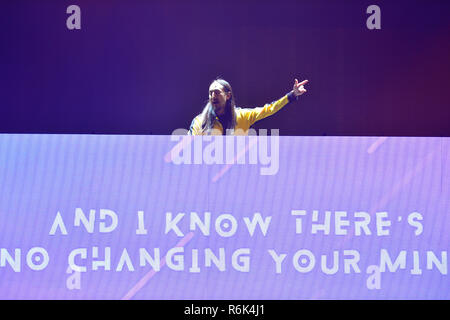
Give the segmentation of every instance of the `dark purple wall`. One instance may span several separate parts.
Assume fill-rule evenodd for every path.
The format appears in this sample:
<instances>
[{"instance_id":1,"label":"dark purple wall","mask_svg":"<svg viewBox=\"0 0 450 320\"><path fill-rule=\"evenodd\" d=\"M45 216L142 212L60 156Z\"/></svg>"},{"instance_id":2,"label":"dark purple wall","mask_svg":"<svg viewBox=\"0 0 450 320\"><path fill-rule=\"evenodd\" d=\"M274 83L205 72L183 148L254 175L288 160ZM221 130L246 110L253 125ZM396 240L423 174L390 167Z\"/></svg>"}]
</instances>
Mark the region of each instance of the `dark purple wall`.
<instances>
[{"instance_id":1,"label":"dark purple wall","mask_svg":"<svg viewBox=\"0 0 450 320\"><path fill-rule=\"evenodd\" d=\"M378 135L401 136L450 136L449 86L450 62L450 1L212 1L80 1L14 1L2 1L0 14L1 62L0 105L0 132L150 134L170 134L175 128L188 127L192 119L203 107L210 81L220 75L232 83L239 105L245 107L259 106L278 98L291 89L294 77L310 80L307 94L275 115L256 124L256 128L280 128L281 135ZM66 27L66 8L71 4L80 5L82 13L82 30L69 31ZM381 7L381 30L367 30L365 9L373 3Z\"/></svg>"}]
</instances>

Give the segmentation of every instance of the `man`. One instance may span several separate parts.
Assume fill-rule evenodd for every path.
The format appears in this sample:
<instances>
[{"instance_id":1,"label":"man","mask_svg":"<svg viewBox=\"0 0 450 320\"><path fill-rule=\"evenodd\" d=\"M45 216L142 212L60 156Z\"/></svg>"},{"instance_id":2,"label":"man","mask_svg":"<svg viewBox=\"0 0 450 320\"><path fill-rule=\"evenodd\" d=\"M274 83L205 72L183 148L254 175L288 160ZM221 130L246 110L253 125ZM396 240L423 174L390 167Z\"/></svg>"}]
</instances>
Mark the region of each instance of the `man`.
<instances>
[{"instance_id":1,"label":"man","mask_svg":"<svg viewBox=\"0 0 450 320\"><path fill-rule=\"evenodd\" d=\"M299 83L297 79L295 79L293 90L280 99L262 107L252 108L237 108L230 83L222 79L216 79L211 84L209 88L209 100L201 114L194 118L191 124L189 132L190 135L223 135L227 134L240 135L247 135L249 129L254 123L275 113L290 102L297 100L299 96L306 92L304 86L309 80L305 80Z\"/></svg>"}]
</instances>

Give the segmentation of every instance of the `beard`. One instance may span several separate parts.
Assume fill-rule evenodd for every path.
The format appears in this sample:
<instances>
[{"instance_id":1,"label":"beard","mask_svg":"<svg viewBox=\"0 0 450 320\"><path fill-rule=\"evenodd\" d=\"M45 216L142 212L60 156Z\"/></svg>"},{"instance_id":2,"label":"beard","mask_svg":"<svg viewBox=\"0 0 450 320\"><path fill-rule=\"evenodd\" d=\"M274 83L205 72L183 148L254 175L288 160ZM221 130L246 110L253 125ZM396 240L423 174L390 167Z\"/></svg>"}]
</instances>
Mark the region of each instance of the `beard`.
<instances>
[{"instance_id":1,"label":"beard","mask_svg":"<svg viewBox=\"0 0 450 320\"><path fill-rule=\"evenodd\" d=\"M211 101L211 104L217 116L223 116L225 114L226 110L226 104L222 105L218 104L220 103L218 102Z\"/></svg>"}]
</instances>

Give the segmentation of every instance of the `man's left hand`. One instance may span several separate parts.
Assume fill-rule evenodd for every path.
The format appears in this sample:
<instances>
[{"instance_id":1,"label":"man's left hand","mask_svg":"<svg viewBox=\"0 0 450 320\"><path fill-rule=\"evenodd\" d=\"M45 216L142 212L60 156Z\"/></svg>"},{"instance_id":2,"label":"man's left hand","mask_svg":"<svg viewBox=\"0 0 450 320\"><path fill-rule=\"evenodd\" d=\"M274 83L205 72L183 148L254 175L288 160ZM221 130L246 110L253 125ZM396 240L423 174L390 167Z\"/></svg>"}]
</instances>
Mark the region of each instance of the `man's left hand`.
<instances>
[{"instance_id":1,"label":"man's left hand","mask_svg":"<svg viewBox=\"0 0 450 320\"><path fill-rule=\"evenodd\" d=\"M297 79L296 78L294 84L293 88L293 92L295 96L299 96L306 92L307 91L304 87L304 85L308 83L308 80L305 80L299 83Z\"/></svg>"}]
</instances>

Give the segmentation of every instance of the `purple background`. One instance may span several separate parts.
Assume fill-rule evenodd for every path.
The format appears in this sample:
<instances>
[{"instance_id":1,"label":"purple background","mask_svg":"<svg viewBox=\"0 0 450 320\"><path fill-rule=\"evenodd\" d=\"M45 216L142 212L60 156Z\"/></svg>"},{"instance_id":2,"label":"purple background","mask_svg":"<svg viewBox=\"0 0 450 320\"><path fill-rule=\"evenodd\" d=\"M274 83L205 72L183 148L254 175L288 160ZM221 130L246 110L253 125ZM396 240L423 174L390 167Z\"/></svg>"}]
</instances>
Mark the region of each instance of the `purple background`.
<instances>
[{"instance_id":1,"label":"purple background","mask_svg":"<svg viewBox=\"0 0 450 320\"><path fill-rule=\"evenodd\" d=\"M0 247L9 249L21 248L25 254L32 246L43 246L50 254L50 263L44 271L32 271L22 262L22 272L15 274L8 265L0 270L0 299L120 299L150 271L150 267L140 268L138 264L137 247L161 247L161 257L182 239L172 232L164 235L165 211L188 213L210 211L213 223L218 214L230 213L239 221L238 232L231 238L220 238L213 229L209 238L194 230L193 238L185 245L187 270L189 265L191 249L211 248L214 252L225 246L227 254L227 272L219 272L216 267L202 268L201 273L176 272L164 266L131 298L138 299L437 299L450 299L448 275L442 275L435 269L427 271L424 256L428 249L440 256L440 251L449 251L450 142L448 138L425 138L391 137L381 142L378 137L280 137L280 169L275 176L261 176L258 165L233 165L217 182L211 182L224 165L176 165L163 160L175 144L167 136L111 135L0 135ZM350 226L348 236L295 234L295 219L291 215L292 209L317 210L346 210L351 218L355 211L367 211L373 216L376 212L387 211L392 222L390 236L354 236ZM127 248L137 271L95 271L81 274L81 290L66 290L67 257L72 248L112 246L112 268L116 267L122 249ZM339 273L330 276L322 274L317 267L311 273L301 274L292 267L292 255L303 247L311 250L316 256L349 249L359 250L361 274L344 274L341 260ZM84 210L105 208L115 211L119 217L118 229L109 234L89 234L82 228L72 226L74 213L77 206ZM393 273L382 273L380 290L367 290L366 285L366 267L379 263L379 250L386 248L394 259L400 250L407 250L407 268ZM251 238L242 223L242 217L250 216L259 211L263 217L273 216L266 238L259 231ZM252 248L250 273L241 273L231 268L228 254L240 247ZM415 211L422 213L424 230L418 237L406 222L407 215ZM65 236L48 234L57 211L61 212L69 233ZM281 274L277 274L267 249L288 253ZM135 235L137 210L145 210L148 235ZM422 276L410 275L413 249L419 251ZM188 218L178 225L188 234ZM304 228L312 225L310 216L305 219ZM370 147L379 142L377 149Z\"/></svg>"},{"instance_id":2,"label":"purple background","mask_svg":"<svg viewBox=\"0 0 450 320\"><path fill-rule=\"evenodd\" d=\"M449 88L450 60L450 37L449 1L384 1L278 1L145 1L141 0L111 1L76 0L38 1L11 0L1 2L0 19L0 133L100 133L123 134L169 134L176 128L188 128L192 118L200 112L205 102L210 81L220 75L232 83L239 106L254 107L275 100L291 89L294 77L309 79L308 92L299 102L256 124L255 128L281 128L280 135L431 136L450 136ZM82 13L82 30L70 31L66 28L66 8L72 4L80 5ZM370 31L366 27L366 7L375 3L381 7L381 30Z\"/></svg>"}]
</instances>

